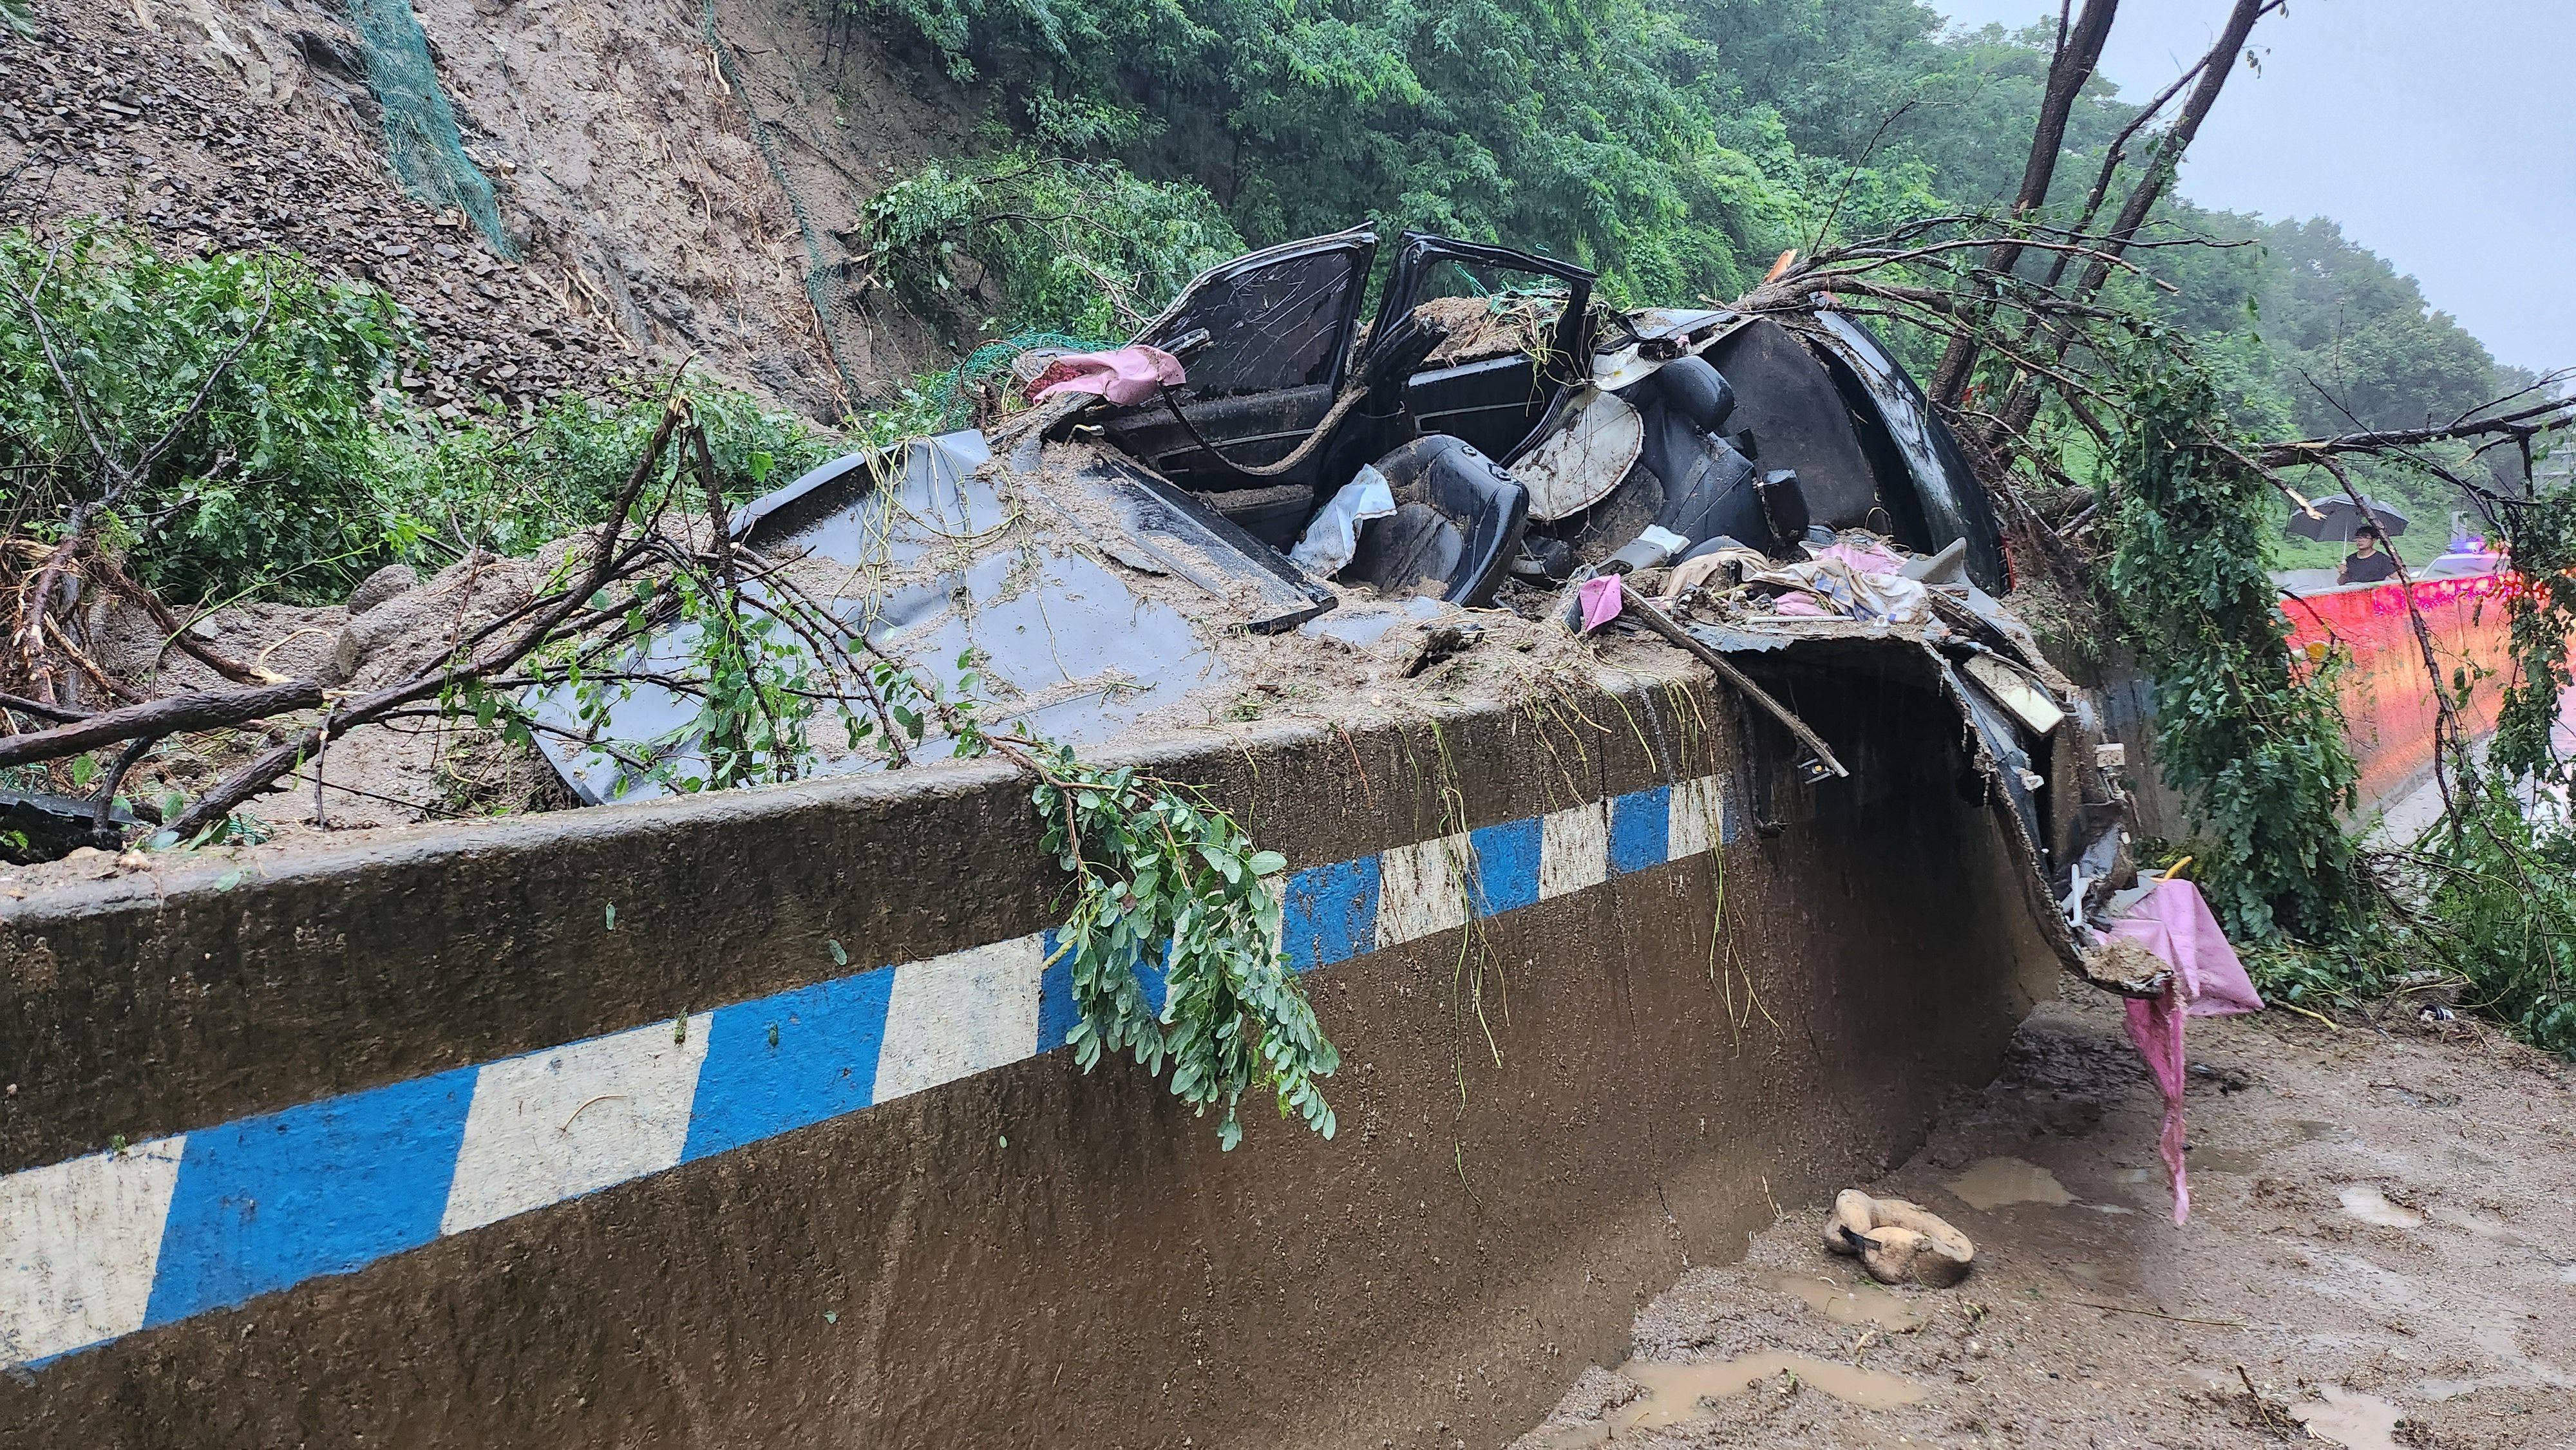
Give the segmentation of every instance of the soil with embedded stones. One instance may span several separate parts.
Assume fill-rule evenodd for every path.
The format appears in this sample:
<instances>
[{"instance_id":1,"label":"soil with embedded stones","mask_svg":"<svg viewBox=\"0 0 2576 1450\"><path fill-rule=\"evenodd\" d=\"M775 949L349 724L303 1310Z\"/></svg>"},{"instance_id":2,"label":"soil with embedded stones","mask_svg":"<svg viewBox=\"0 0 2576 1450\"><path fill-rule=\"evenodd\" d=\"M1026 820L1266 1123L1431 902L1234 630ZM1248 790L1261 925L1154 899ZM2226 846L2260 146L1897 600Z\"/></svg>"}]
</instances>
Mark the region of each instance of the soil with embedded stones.
<instances>
[{"instance_id":1,"label":"soil with embedded stones","mask_svg":"<svg viewBox=\"0 0 2576 1450\"><path fill-rule=\"evenodd\" d=\"M43 8L40 34L15 40L0 34L0 225L47 224L86 214L125 221L171 252L291 248L330 274L383 286L413 314L427 347L398 380L420 403L455 414L478 397L542 398L564 388L592 388L628 356L605 331L575 314L541 268L500 260L462 220L403 197L381 157L379 143L347 113L254 93L197 57L178 26L146 25L134 14L84 4Z\"/></svg>"},{"instance_id":2,"label":"soil with embedded stones","mask_svg":"<svg viewBox=\"0 0 2576 1450\"><path fill-rule=\"evenodd\" d=\"M836 418L855 401L835 372L876 393L945 357L931 329L849 280L863 271L864 207L880 187L920 160L963 148L972 107L943 79L918 75L865 42L827 66L812 10L780 0L715 0L716 23L745 87L739 93L713 73L698 0L647 0L611 9L425 0L416 9L468 154L492 183L514 258L497 249L462 217L407 198L384 157L384 112L368 84L365 52L338 6L316 0L45 0L27 36L0 25L0 225L54 229L75 218L104 217L137 227L169 253L278 249L301 253L327 274L379 285L415 317L426 345L398 380L413 401L452 418L493 399L509 406L664 371L683 360L817 417ZM831 345L806 281L815 267L837 279ZM764 163L755 126L778 148L777 170Z\"/></svg>"},{"instance_id":3,"label":"soil with embedded stones","mask_svg":"<svg viewBox=\"0 0 2576 1450\"><path fill-rule=\"evenodd\" d=\"M1819 1447L1920 1446L2254 1447L2296 1443L2518 1450L2568 1445L2576 1408L2576 1098L2567 1067L2469 1022L2424 1023L2400 1009L2333 1031L2283 1012L2191 1023L2190 1224L2175 1227L2155 1141L2162 1107L2125 1037L2116 1001L2089 993L2042 1009L2022 1028L2004 1078L1953 1103L1927 1147L1868 1191L1923 1203L1976 1240L1976 1270L1956 1289L1884 1288L1821 1247L1822 1204L1791 1213L1752 1240L1742 1263L1695 1269L1638 1315L1630 1373L1596 1365L1516 1450L1582 1445Z\"/></svg>"}]
</instances>

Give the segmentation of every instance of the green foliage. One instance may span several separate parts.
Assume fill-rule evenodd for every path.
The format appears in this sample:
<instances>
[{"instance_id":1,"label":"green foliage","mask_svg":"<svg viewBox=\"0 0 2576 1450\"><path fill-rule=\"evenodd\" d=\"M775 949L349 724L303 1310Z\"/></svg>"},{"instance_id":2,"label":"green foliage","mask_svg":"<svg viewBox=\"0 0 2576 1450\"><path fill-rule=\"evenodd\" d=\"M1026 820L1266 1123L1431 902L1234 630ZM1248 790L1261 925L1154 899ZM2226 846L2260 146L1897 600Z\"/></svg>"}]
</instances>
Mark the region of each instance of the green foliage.
<instances>
[{"instance_id":1,"label":"green foliage","mask_svg":"<svg viewBox=\"0 0 2576 1450\"><path fill-rule=\"evenodd\" d=\"M1122 1050L1157 1074L1169 1060L1172 1092L1200 1110L1218 1109L1220 1145L1230 1150L1241 1138L1237 1101L1255 1087L1273 1091L1283 1119L1293 1113L1328 1139L1336 1120L1315 1082L1338 1068L1338 1058L1279 952L1280 902L1264 879L1285 868L1278 853L1256 850L1239 825L1189 792L1125 768L1109 769L1079 761L1064 746L1040 746L1042 777L1031 797L1047 829L1045 845L1074 879L1074 900L1056 950L1069 961L1074 998L1083 1015L1068 1037L1083 1068ZM1143 976L1151 971L1163 975L1167 999L1159 1016L1148 1002Z\"/></svg>"},{"instance_id":2,"label":"green foliage","mask_svg":"<svg viewBox=\"0 0 2576 1450\"><path fill-rule=\"evenodd\" d=\"M165 258L136 236L105 229L78 230L55 245L19 228L0 234L0 472L14 498L39 501L39 516L58 520L72 503L117 495L103 526L145 581L176 597L225 596L263 584L271 594L305 602L335 597L384 559L366 487L378 389L406 331L390 301L369 289L322 280L297 258L227 252L203 258ZM135 478L123 488L86 441L92 433ZM42 339L50 336L60 371L46 361Z\"/></svg>"},{"instance_id":3,"label":"green foliage","mask_svg":"<svg viewBox=\"0 0 2576 1450\"><path fill-rule=\"evenodd\" d=\"M882 279L925 317L958 314L976 331L998 323L1094 336L1127 335L1199 271L1244 249L1241 240L1202 188L1185 182L1146 182L1119 166L1067 161L1015 152L985 160L929 165L886 188L867 204L870 253ZM986 273L998 274L1000 317L974 317L968 291Z\"/></svg>"},{"instance_id":4,"label":"green foliage","mask_svg":"<svg viewBox=\"0 0 2576 1450\"><path fill-rule=\"evenodd\" d=\"M2205 836L2202 878L2214 911L2238 940L2264 940L2282 932L2313 941L2338 937L2351 925L2359 898L2352 846L2337 817L2353 804L2357 770L2326 678L2294 673L2261 546L2276 507L2267 484L2212 443L2229 435L2215 392L2199 372L2169 358L2139 363L2125 387L2136 417L2113 464L2126 486L2118 505L2109 585L2128 639L2156 684L2157 760L2166 781L2188 798Z\"/></svg>"},{"instance_id":5,"label":"green foliage","mask_svg":"<svg viewBox=\"0 0 2576 1450\"><path fill-rule=\"evenodd\" d=\"M1194 217L1208 249L1229 250L1216 218L1256 245L1334 230L1363 219L1530 247L1601 269L1605 297L1628 306L1735 297L1781 249L1870 234L1923 215L1999 210L2016 191L2045 81L2054 24L1947 34L1938 7L1915 0L1616 0L1580 7L1539 0L1290 0L1165 0L1140 8L1093 0L817 0L929 54L955 76L985 82L1013 148L991 161L930 167L881 197L870 227L882 279L967 332L1036 326L1107 337L1194 269L1141 261L1171 246L1174 217ZM2261 437L2340 430L2345 409L2373 424L2421 424L2504 390L2486 352L2403 276L2323 221L2273 223L2167 201L2151 232L2253 242L2230 251L2162 250L2141 258L2180 292L2123 283L2121 301L2198 338L2229 410ZM2049 211L2071 222L2112 138L2137 112L2098 77L2074 106ZM2411 479L2388 482L2427 514L2428 543L2457 494ZM987 269L1001 276L997 303L952 305ZM1939 348L1900 328L1890 342L1924 366ZM1058 182L1097 201L1068 209L1033 194Z\"/></svg>"},{"instance_id":6,"label":"green foliage","mask_svg":"<svg viewBox=\"0 0 2576 1450\"><path fill-rule=\"evenodd\" d=\"M600 520L655 429L663 407L660 395L631 384L603 399L567 395L522 418L491 410L453 423L416 412L389 418L376 441L372 467L379 480L382 525L396 554L426 562L444 562L469 547L519 556ZM722 489L738 503L791 479L842 451L840 442L789 415L766 411L746 395L691 378L692 414L704 430Z\"/></svg>"},{"instance_id":7,"label":"green foliage","mask_svg":"<svg viewBox=\"0 0 2576 1450\"><path fill-rule=\"evenodd\" d=\"M2500 509L2505 544L2526 587L2507 602L2514 674L2500 706L2491 758L2494 769L2509 778L2564 786L2572 778L2568 762L2552 743L2561 718L2561 704L2571 690L2570 647L2576 640L2576 483L2538 490L2531 503Z\"/></svg>"},{"instance_id":8,"label":"green foliage","mask_svg":"<svg viewBox=\"0 0 2576 1450\"><path fill-rule=\"evenodd\" d=\"M812 754L808 727L818 707L812 684L811 657L777 614L747 605L745 596L718 578L682 568L664 580L638 579L629 592L621 634L638 637L655 624L669 626L664 636L682 653L669 677L688 682L699 705L692 716L656 739L609 746L630 769L618 777L621 792L647 779L684 794L785 781L802 775ZM560 678L572 687L575 714L595 737L603 733L615 706L631 696L635 681L626 673L590 668L575 654L567 659ZM488 729L505 707L489 691L476 694L474 707ZM865 721L848 714L854 747L864 735ZM511 707L511 730L524 738L526 718Z\"/></svg>"},{"instance_id":9,"label":"green foliage","mask_svg":"<svg viewBox=\"0 0 2576 1450\"><path fill-rule=\"evenodd\" d=\"M1777 117L1722 109L1721 61L1672 8L1636 0L1575 9L1534 0L1369 5L1196 0L1137 8L1085 0L847 0L853 12L927 45L956 73L999 81L1012 126L1045 150L1117 154L1150 174L1187 174L1217 196L1236 230L1259 241L1334 230L1364 216L1538 247L1607 268L1613 290L1654 291L1668 301L1741 284L1748 259L1795 240L1798 195L1780 182L1798 168Z\"/></svg>"},{"instance_id":10,"label":"green foliage","mask_svg":"<svg viewBox=\"0 0 2576 1450\"><path fill-rule=\"evenodd\" d=\"M2418 846L2410 874L2422 897L2420 909L2404 913L2401 939L2423 965L2455 973L2465 980L2463 1003L2503 1021L2531 1045L2564 1055L2576 1055L2576 834L2558 808L2533 805L2525 790L2503 774L2466 771L2457 785L2455 819L2436 826Z\"/></svg>"}]
</instances>

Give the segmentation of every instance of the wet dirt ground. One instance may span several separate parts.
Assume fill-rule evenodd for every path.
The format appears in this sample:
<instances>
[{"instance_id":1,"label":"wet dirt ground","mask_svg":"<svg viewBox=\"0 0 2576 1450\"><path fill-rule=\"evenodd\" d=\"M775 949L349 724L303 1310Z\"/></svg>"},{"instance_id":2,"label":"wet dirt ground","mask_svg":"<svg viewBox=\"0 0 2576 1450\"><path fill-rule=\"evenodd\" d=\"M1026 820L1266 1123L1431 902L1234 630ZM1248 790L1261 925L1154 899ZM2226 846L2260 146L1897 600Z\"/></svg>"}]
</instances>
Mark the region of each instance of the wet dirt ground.
<instances>
[{"instance_id":1,"label":"wet dirt ground","mask_svg":"<svg viewBox=\"0 0 2576 1450\"><path fill-rule=\"evenodd\" d=\"M2335 1030L2282 1011L2190 1024L2190 1224L2176 1228L2155 1144L2162 1106L2122 1031L2117 1002L2092 993L2042 1007L2021 1030L2003 1079L1951 1103L1927 1147L1868 1191L1915 1200L1975 1239L1976 1270L1955 1289L1882 1288L1820 1244L1825 1205L1791 1206L1736 1265L1694 1268L1637 1316L1630 1363L1589 1369L1517 1450L1598 1445L1816 1447L1940 1446L2229 1447L2295 1443L2475 1450L2576 1446L2576 1083L2561 1065L2463 1020L2431 1025L2397 1008Z\"/></svg>"}]
</instances>

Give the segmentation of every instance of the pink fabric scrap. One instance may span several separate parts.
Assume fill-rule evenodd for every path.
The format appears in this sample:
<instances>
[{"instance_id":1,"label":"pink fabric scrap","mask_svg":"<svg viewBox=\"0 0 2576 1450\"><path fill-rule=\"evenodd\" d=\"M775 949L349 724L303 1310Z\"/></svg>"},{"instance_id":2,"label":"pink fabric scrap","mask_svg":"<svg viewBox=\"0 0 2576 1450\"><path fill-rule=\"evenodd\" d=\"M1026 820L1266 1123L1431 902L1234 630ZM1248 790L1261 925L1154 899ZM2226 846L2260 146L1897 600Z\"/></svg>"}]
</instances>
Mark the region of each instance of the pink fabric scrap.
<instances>
[{"instance_id":1,"label":"pink fabric scrap","mask_svg":"<svg viewBox=\"0 0 2576 1450\"><path fill-rule=\"evenodd\" d=\"M1137 344L1100 352L1068 354L1054 358L1030 386L1031 401L1041 401L1060 393L1091 393L1123 406L1147 401L1162 387L1180 385L1187 379L1181 362L1171 354L1147 345Z\"/></svg>"},{"instance_id":2,"label":"pink fabric scrap","mask_svg":"<svg viewBox=\"0 0 2576 1450\"><path fill-rule=\"evenodd\" d=\"M2162 882L2109 929L2111 935L2130 938L2175 969L2166 991L2153 1001L2130 999L2126 1004L2128 1031L2167 1103L2158 1147L2169 1177L2177 1226L2187 1222L2190 1203L2185 1165L2184 1096L2186 1079L2185 1024L2188 1017L2230 1015L2263 1010L2264 1004L2195 884L2178 878Z\"/></svg>"},{"instance_id":3,"label":"pink fabric scrap","mask_svg":"<svg viewBox=\"0 0 2576 1450\"><path fill-rule=\"evenodd\" d=\"M1619 615L1623 607L1622 577L1611 573L1586 580L1578 587L1583 633L1593 632Z\"/></svg>"},{"instance_id":4,"label":"pink fabric scrap","mask_svg":"<svg viewBox=\"0 0 2576 1450\"><path fill-rule=\"evenodd\" d=\"M1873 544L1865 548L1856 548L1848 544L1836 543L1816 552L1813 558L1835 560L1845 564L1856 573L1867 575L1892 575L1901 573L1905 565L1901 558L1883 547Z\"/></svg>"},{"instance_id":5,"label":"pink fabric scrap","mask_svg":"<svg viewBox=\"0 0 2576 1450\"><path fill-rule=\"evenodd\" d=\"M1814 596L1801 592L1783 592L1773 600L1773 612L1783 616L1810 618L1834 618L1839 616L1819 602Z\"/></svg>"}]
</instances>

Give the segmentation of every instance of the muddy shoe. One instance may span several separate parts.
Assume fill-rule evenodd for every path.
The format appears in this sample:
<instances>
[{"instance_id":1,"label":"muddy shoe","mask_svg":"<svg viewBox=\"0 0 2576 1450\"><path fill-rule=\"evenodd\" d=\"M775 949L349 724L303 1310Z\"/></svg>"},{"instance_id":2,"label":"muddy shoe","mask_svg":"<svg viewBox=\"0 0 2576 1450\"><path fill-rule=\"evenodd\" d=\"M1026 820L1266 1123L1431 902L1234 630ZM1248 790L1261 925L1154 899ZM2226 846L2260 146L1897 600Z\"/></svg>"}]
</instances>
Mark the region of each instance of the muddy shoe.
<instances>
[{"instance_id":1,"label":"muddy shoe","mask_svg":"<svg viewBox=\"0 0 2576 1450\"><path fill-rule=\"evenodd\" d=\"M1957 1284L1971 1269L1974 1251L1971 1241L1946 1221L1908 1200L1876 1199L1854 1188L1839 1193L1824 1232L1825 1246L1833 1252L1859 1255L1866 1271L1884 1284L1912 1281L1935 1289Z\"/></svg>"}]
</instances>

